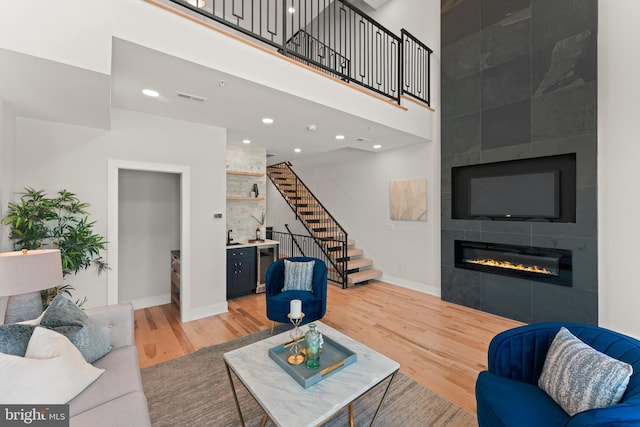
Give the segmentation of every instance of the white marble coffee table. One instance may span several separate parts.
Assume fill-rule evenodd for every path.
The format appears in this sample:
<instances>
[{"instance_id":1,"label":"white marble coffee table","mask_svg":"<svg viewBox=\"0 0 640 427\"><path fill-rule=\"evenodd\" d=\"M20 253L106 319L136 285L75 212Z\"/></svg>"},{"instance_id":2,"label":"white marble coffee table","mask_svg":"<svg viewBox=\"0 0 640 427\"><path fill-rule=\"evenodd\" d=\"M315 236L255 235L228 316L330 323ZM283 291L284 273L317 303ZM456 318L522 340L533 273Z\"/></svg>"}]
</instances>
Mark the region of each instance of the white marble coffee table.
<instances>
[{"instance_id":1,"label":"white marble coffee table","mask_svg":"<svg viewBox=\"0 0 640 427\"><path fill-rule=\"evenodd\" d=\"M316 426L325 422L342 409L348 406L351 414L351 403L387 378L388 383L378 407L380 409L395 375L401 365L321 322L314 322L319 332L330 337L340 344L357 353L357 361L315 384L305 389L267 355L269 349L290 340L289 331L223 354L240 418L244 427L244 421L231 372L239 379L274 423L282 427ZM374 423L378 412L377 410L370 425ZM306 333L308 327L302 326L302 332Z\"/></svg>"}]
</instances>

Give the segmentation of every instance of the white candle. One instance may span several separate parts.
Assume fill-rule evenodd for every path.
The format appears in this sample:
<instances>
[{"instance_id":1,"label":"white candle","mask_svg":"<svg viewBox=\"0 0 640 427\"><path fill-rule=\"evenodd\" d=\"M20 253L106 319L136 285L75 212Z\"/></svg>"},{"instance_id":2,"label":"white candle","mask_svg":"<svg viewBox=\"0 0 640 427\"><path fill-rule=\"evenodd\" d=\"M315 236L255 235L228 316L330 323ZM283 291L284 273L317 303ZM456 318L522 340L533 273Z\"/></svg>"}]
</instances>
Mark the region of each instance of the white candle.
<instances>
[{"instance_id":1,"label":"white candle","mask_svg":"<svg viewBox=\"0 0 640 427\"><path fill-rule=\"evenodd\" d=\"M299 319L301 316L302 311L301 310L302 301L300 300L295 299L290 301L290 315L292 319Z\"/></svg>"}]
</instances>

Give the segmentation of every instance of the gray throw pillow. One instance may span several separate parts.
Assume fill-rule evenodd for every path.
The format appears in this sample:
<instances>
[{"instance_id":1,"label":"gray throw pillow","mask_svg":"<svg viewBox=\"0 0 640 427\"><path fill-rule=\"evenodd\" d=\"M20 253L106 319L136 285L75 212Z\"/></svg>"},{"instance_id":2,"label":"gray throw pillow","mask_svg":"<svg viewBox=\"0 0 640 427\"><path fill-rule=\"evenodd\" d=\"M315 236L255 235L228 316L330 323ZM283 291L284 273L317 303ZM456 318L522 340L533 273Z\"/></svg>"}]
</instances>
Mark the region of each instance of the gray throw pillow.
<instances>
[{"instance_id":1,"label":"gray throw pillow","mask_svg":"<svg viewBox=\"0 0 640 427\"><path fill-rule=\"evenodd\" d=\"M601 408L616 404L620 401L626 389L633 370L631 365L613 358L592 348L571 334L566 328L562 327L554 339L548 351L538 385L571 416L577 413L590 409Z\"/></svg>"},{"instance_id":2,"label":"gray throw pillow","mask_svg":"<svg viewBox=\"0 0 640 427\"><path fill-rule=\"evenodd\" d=\"M19 324L8 324L0 326L0 353L24 357L29 341L34 330L35 326Z\"/></svg>"},{"instance_id":3,"label":"gray throw pillow","mask_svg":"<svg viewBox=\"0 0 640 427\"><path fill-rule=\"evenodd\" d=\"M313 290L312 286L313 272L315 261L301 262L294 262L284 259L284 286L282 291L296 290L309 291Z\"/></svg>"},{"instance_id":4,"label":"gray throw pillow","mask_svg":"<svg viewBox=\"0 0 640 427\"><path fill-rule=\"evenodd\" d=\"M40 325L60 333L68 338L80 351L87 362L91 363L108 353L111 347L107 339L99 331L97 327L86 314L74 303L60 294L59 294L48 307L43 316Z\"/></svg>"}]
</instances>

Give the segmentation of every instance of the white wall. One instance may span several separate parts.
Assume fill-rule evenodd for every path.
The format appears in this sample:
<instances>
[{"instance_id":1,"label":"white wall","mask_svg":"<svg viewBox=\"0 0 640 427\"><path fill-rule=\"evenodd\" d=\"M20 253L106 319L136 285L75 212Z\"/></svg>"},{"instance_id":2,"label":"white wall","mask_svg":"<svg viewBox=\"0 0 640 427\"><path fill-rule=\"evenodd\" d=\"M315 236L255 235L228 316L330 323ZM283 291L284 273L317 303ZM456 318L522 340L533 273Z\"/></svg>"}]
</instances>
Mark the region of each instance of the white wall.
<instances>
[{"instance_id":1,"label":"white wall","mask_svg":"<svg viewBox=\"0 0 640 427\"><path fill-rule=\"evenodd\" d=\"M16 200L15 190L15 161L16 139L16 117L14 111L0 98L0 217L4 217L7 212L7 203ZM9 238L10 229L6 226L0 225L0 251L9 251L14 249Z\"/></svg>"},{"instance_id":2,"label":"white wall","mask_svg":"<svg viewBox=\"0 0 640 427\"><path fill-rule=\"evenodd\" d=\"M226 277L225 248L220 243L225 237L225 220L212 221L212 212L225 212L225 172L226 130L122 110L112 110L112 130L107 131L23 118L18 119L17 138L16 187L28 186L54 191L65 188L78 194L80 199L90 203L91 218L96 221L95 231L107 236L107 159L182 165L190 167L191 184L190 205L191 300L191 313L187 313L187 319L226 311ZM104 305L107 301L107 275L97 276L92 269L68 281L76 286L78 296L87 296L89 307Z\"/></svg>"},{"instance_id":3,"label":"white wall","mask_svg":"<svg viewBox=\"0 0 640 427\"><path fill-rule=\"evenodd\" d=\"M180 174L143 171L119 170L118 210L119 221L118 240L119 247L118 254L118 296L119 302L132 301L136 308L141 308L170 303L170 250L180 249Z\"/></svg>"},{"instance_id":4,"label":"white wall","mask_svg":"<svg viewBox=\"0 0 640 427\"><path fill-rule=\"evenodd\" d=\"M14 188L15 178L15 151L16 137L15 133L16 121L15 112L0 98L0 217L4 217L7 212L7 203L15 200ZM12 244L8 237L10 232L9 227L0 225L0 252L9 251L13 250ZM5 313L7 297L0 297L0 324L3 323Z\"/></svg>"},{"instance_id":5,"label":"white wall","mask_svg":"<svg viewBox=\"0 0 640 427\"><path fill-rule=\"evenodd\" d=\"M434 143L426 143L380 153L374 153L353 149L347 149L293 162L293 168L310 189L356 242L355 246L365 251L364 257L374 259L374 267L383 271L382 280L436 295L440 295L440 224L439 157ZM389 182L418 178L428 178L428 221L390 221L389 216ZM294 233L305 234L295 220L294 215L271 184L268 196L268 218L276 231L285 231L282 224L289 222Z\"/></svg>"},{"instance_id":6,"label":"white wall","mask_svg":"<svg viewBox=\"0 0 640 427\"><path fill-rule=\"evenodd\" d=\"M638 302L640 298L640 286L638 279L638 242L640 238L640 223L635 216L640 210L640 199L636 187L640 180L638 132L637 119L640 115L638 71L640 67L640 57L637 53L638 25L640 21L640 3L636 0L599 1L598 82L598 190L599 288L599 324L640 338L640 323L638 315Z\"/></svg>"}]
</instances>

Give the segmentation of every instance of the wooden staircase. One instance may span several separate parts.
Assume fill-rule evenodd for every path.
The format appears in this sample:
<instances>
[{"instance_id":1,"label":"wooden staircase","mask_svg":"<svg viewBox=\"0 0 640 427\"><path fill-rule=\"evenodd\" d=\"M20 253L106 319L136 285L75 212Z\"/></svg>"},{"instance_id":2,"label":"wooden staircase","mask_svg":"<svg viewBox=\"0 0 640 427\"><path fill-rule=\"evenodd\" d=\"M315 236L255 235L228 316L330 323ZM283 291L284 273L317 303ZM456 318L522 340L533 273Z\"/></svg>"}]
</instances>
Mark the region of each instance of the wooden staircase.
<instances>
[{"instance_id":1,"label":"wooden staircase","mask_svg":"<svg viewBox=\"0 0 640 427\"><path fill-rule=\"evenodd\" d=\"M337 281L345 288L351 285L362 284L382 276L382 271L372 268L374 261L363 257L365 251L355 247L355 241L348 238L347 233L293 171L289 163L281 163L267 167L267 175L296 215L297 219L303 224L327 257L330 280Z\"/></svg>"}]
</instances>

